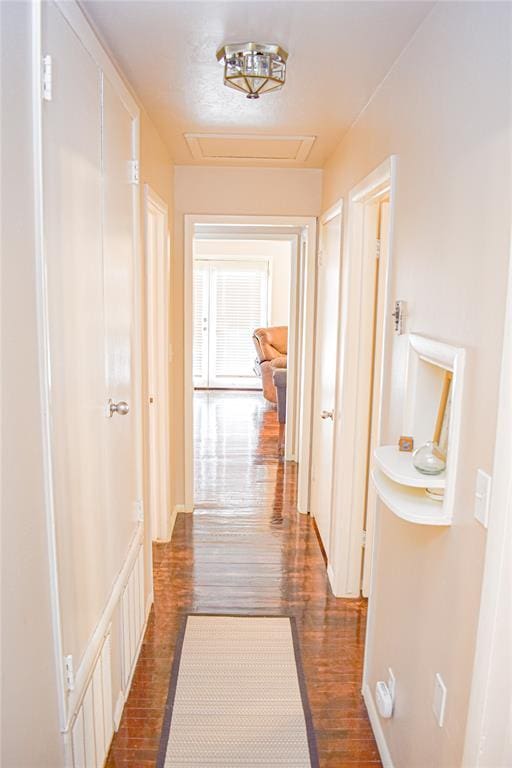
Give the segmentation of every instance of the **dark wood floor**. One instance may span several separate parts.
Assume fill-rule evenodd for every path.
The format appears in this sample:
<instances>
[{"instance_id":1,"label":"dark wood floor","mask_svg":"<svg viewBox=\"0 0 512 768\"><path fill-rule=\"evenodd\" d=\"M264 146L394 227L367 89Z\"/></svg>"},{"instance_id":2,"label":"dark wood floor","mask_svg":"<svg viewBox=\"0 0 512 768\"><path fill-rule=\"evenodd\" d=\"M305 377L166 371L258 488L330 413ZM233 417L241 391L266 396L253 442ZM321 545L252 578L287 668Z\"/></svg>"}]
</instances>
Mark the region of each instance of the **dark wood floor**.
<instances>
[{"instance_id":1,"label":"dark wood floor","mask_svg":"<svg viewBox=\"0 0 512 768\"><path fill-rule=\"evenodd\" d=\"M120 728L114 739L107 764L108 768L147 768L154 766L180 616L187 612L250 613L266 612L296 615L310 702L317 736L321 768L365 767L381 765L360 692L367 601L335 599L330 591L322 556L311 519L296 512L296 465L280 460L277 448L278 427L275 410L266 405L260 393L202 392L195 396L196 509L193 515L179 514L171 543L154 546L155 601Z\"/></svg>"}]
</instances>

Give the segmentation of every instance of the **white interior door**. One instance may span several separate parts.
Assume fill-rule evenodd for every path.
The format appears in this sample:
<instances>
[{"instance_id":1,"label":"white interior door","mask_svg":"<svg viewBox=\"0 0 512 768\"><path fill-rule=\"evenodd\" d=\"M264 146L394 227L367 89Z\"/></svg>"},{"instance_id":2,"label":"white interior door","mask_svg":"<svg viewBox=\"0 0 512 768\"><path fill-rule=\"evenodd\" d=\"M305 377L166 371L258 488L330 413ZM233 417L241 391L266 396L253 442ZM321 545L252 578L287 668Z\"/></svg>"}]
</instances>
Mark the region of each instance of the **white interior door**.
<instances>
[{"instance_id":1,"label":"white interior door","mask_svg":"<svg viewBox=\"0 0 512 768\"><path fill-rule=\"evenodd\" d=\"M194 383L195 387L222 388L261 388L261 381L254 371L255 352L252 336L255 329L267 325L268 319L268 261L211 260L196 263L194 270Z\"/></svg>"},{"instance_id":2,"label":"white interior door","mask_svg":"<svg viewBox=\"0 0 512 768\"><path fill-rule=\"evenodd\" d=\"M128 413L121 404L105 422L106 451L105 462L109 514L116 531L116 539L109 542L109 556L114 556L118 562L126 553L138 516L136 507L137 491L137 443L136 410L139 406L135 388L134 351L135 320L134 267L135 258L134 227L134 191L130 173L130 166L134 153L133 118L105 76L103 82L103 244L105 327L105 372L107 400L112 400L112 406L126 402Z\"/></svg>"},{"instance_id":3,"label":"white interior door","mask_svg":"<svg viewBox=\"0 0 512 768\"><path fill-rule=\"evenodd\" d=\"M323 218L320 225L320 245L317 275L317 301L315 343L315 378L314 391L311 490L310 512L315 518L325 551L329 555L331 519L331 496L334 441L335 397L340 285L342 216L339 208L335 213Z\"/></svg>"},{"instance_id":4,"label":"white interior door","mask_svg":"<svg viewBox=\"0 0 512 768\"><path fill-rule=\"evenodd\" d=\"M44 217L48 326L51 374L51 443L58 570L60 574L59 591L63 651L73 657L76 665L82 655L101 612L106 588L112 584L116 565L103 555L108 531L108 512L105 493L104 450L105 395L101 185L101 80L98 68L53 4L46 4L43 20L44 51L51 56L54 73L58 73L58 86L53 89L52 100L43 104L43 176L45 207Z\"/></svg>"},{"instance_id":5,"label":"white interior door","mask_svg":"<svg viewBox=\"0 0 512 768\"><path fill-rule=\"evenodd\" d=\"M152 539L166 540L170 537L169 467L169 378L168 374L169 354L169 300L170 288L168 234L168 213L166 204L146 185L145 196L146 254L147 322L148 380L147 384L148 396L147 406L149 439L149 489Z\"/></svg>"},{"instance_id":6,"label":"white interior door","mask_svg":"<svg viewBox=\"0 0 512 768\"><path fill-rule=\"evenodd\" d=\"M135 527L135 488L141 474L135 456L134 414L135 410L133 340L135 317L133 287L134 241L133 187L129 184L128 163L135 156L131 116L80 41L54 4L45 3L43 18L43 43L45 55L51 55L54 77L52 98L43 105L43 165L46 289L50 375L51 448L60 617L63 653L72 656L76 671L104 610L116 578L124 562ZM106 405L109 398L128 402L130 414L106 419Z\"/></svg>"}]
</instances>

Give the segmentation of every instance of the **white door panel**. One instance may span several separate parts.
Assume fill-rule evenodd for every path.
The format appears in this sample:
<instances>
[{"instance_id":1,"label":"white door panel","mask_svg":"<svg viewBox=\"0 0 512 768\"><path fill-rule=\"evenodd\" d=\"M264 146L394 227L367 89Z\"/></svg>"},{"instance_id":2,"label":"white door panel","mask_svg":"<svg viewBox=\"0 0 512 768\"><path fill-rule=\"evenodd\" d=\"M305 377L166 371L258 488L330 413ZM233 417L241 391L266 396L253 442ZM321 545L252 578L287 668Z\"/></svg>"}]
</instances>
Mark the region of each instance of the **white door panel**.
<instances>
[{"instance_id":1,"label":"white door panel","mask_svg":"<svg viewBox=\"0 0 512 768\"><path fill-rule=\"evenodd\" d=\"M134 243L132 189L128 177L128 162L133 156L132 121L112 87L105 83L102 114L102 74L54 3L43 3L43 53L52 57L53 75L52 99L43 105L43 168L47 314L50 357L50 397L51 443L59 599L63 652L72 655L76 670L105 607L115 579L122 566L134 526L134 487L140 470L135 460L135 437L133 429L133 362L132 355L134 314L133 279ZM105 408L108 398L128 401L132 410L129 416L106 419Z\"/></svg>"},{"instance_id":2,"label":"white door panel","mask_svg":"<svg viewBox=\"0 0 512 768\"><path fill-rule=\"evenodd\" d=\"M44 5L43 45L53 60L54 82L52 102L44 102L43 125L43 176L45 203L45 243L51 378L52 453L58 566L60 575L59 592L64 650L78 661L92 632L102 607L102 588L110 578L110 565L102 555L106 530L107 511L105 501L103 440L105 392L104 380L103 289L102 262L100 71L52 3Z\"/></svg>"},{"instance_id":3,"label":"white door panel","mask_svg":"<svg viewBox=\"0 0 512 768\"><path fill-rule=\"evenodd\" d=\"M320 248L317 283L317 303L315 345L315 385L314 389L311 500L311 513L315 518L325 551L329 555L331 519L331 497L334 438L334 419L339 307L341 252L341 212L320 226Z\"/></svg>"},{"instance_id":4,"label":"white door panel","mask_svg":"<svg viewBox=\"0 0 512 768\"><path fill-rule=\"evenodd\" d=\"M103 244L105 323L105 374L107 399L128 404L130 411L125 415L115 414L104 422L106 453L105 460L108 512L116 536L110 540L108 556L118 564L127 551L137 517L135 506L136 494L136 410L139 406L134 392L134 232L133 187L130 176L130 163L133 156L133 127L132 118L107 78L103 80Z\"/></svg>"}]
</instances>

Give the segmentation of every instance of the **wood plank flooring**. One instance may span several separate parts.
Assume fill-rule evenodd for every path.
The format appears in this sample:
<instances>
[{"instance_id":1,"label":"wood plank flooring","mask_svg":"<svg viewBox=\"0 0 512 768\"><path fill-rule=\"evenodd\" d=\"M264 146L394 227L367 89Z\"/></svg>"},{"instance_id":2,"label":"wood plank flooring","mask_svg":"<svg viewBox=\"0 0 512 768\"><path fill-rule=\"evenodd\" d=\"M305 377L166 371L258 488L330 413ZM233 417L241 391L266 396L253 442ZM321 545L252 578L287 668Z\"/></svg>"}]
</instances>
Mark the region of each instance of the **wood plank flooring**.
<instances>
[{"instance_id":1,"label":"wood plank flooring","mask_svg":"<svg viewBox=\"0 0 512 768\"><path fill-rule=\"evenodd\" d=\"M334 599L329 587L322 555L311 519L296 512L296 465L281 460L278 451L278 424L275 410L266 404L259 392L202 392L195 395L195 425L196 509L193 515L179 514L171 543L154 545L155 601L120 728L114 738L107 763L108 768L147 768L154 767L180 617L184 612L259 613L291 614L296 615L309 696L317 737L321 768L374 768L381 764L360 692L367 601Z\"/></svg>"}]
</instances>

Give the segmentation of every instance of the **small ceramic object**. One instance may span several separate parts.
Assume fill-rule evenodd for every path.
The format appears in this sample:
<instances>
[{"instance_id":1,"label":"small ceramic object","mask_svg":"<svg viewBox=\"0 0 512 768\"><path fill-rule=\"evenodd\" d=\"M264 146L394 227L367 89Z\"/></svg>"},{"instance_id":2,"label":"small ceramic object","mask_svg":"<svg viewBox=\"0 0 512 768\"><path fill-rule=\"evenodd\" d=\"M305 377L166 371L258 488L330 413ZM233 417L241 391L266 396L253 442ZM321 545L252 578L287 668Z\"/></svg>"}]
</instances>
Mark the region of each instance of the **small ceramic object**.
<instances>
[{"instance_id":1,"label":"small ceramic object","mask_svg":"<svg viewBox=\"0 0 512 768\"><path fill-rule=\"evenodd\" d=\"M399 450L402 452L413 452L414 442L413 437L407 436L401 436L399 439Z\"/></svg>"},{"instance_id":2,"label":"small ceramic object","mask_svg":"<svg viewBox=\"0 0 512 768\"><path fill-rule=\"evenodd\" d=\"M446 467L446 458L435 442L429 441L414 451L413 456L413 464L416 469L422 473L428 475L437 475L444 471Z\"/></svg>"}]
</instances>

